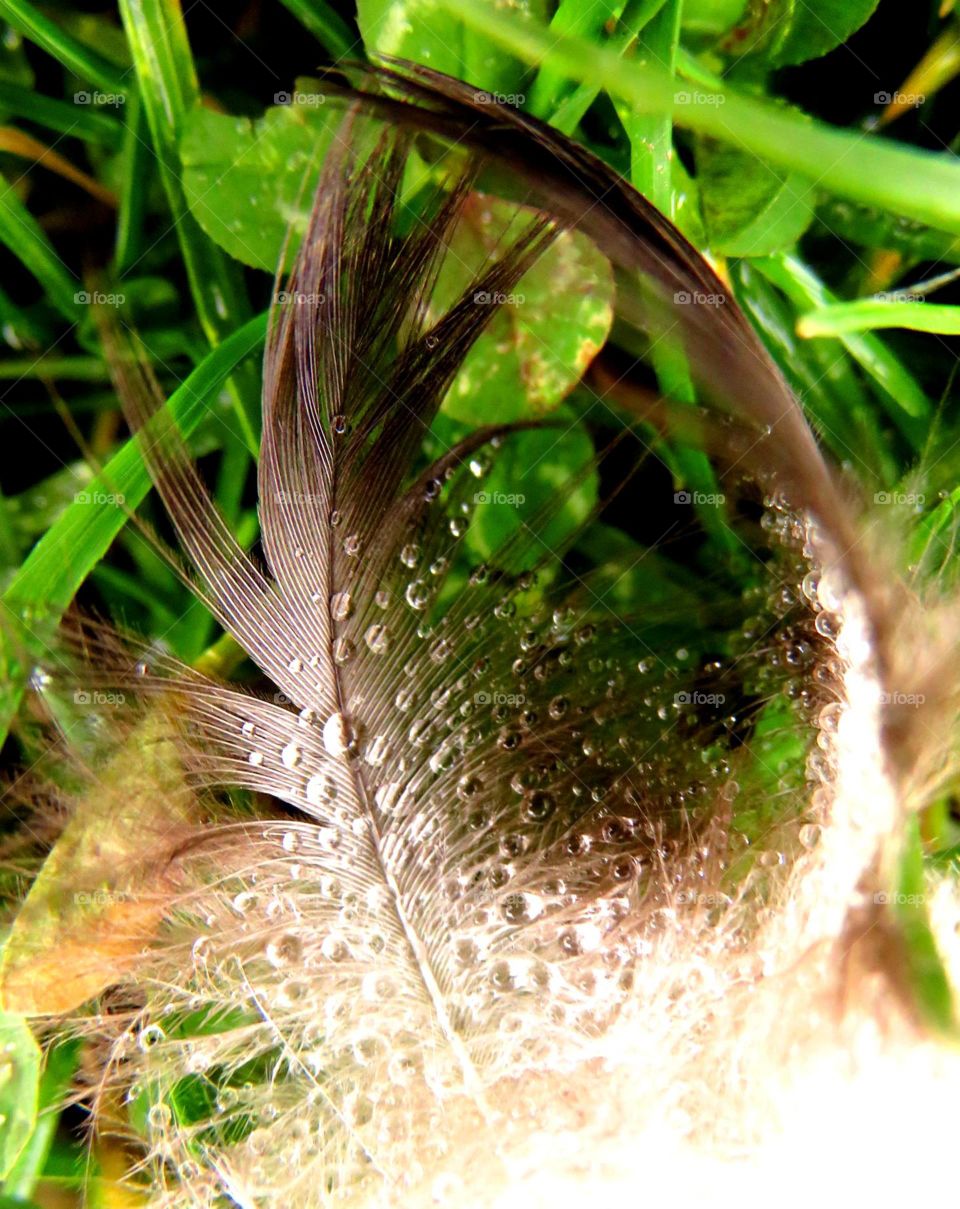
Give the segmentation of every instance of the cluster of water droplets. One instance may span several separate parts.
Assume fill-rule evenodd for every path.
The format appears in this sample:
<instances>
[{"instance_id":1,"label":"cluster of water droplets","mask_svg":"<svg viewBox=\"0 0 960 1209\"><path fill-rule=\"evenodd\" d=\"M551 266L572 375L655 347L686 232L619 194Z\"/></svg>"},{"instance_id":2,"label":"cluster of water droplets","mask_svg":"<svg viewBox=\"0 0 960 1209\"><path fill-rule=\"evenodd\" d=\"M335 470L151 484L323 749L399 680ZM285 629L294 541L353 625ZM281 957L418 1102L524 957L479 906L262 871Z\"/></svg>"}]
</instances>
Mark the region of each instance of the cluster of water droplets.
<instances>
[{"instance_id":1,"label":"cluster of water droplets","mask_svg":"<svg viewBox=\"0 0 960 1209\"><path fill-rule=\"evenodd\" d=\"M836 622L806 557L813 552L800 520L771 503L763 524L784 553L771 582L747 595L744 620L724 656L695 642L652 651L630 621L599 613L517 553L479 564L466 547L472 495L489 462L481 458L426 485L417 520L386 555L344 539L342 572L328 601L340 707L326 714L288 708L277 731L248 718L237 725L249 766L257 773L273 768L310 819L264 826L253 861L231 873L179 922L191 969L185 999L238 1012L243 1022L168 1035L152 1010L137 1039L148 1065L165 1050L218 1089L214 1108L196 1127L242 1148L248 1178L264 1185L325 1170L334 1136L348 1184L407 1134L423 1137L424 1103L464 1094L472 1069L486 1078L548 1064L603 1029L631 997L634 971L676 905L711 887L751 844L759 867L769 869L785 858L734 824L717 832L717 815L736 815L738 750L750 742L764 703L781 693L797 719L819 720L820 741L809 757L812 778L828 745L839 674L829 655ZM816 822L804 819L799 844L816 843ZM165 1146L187 1145L167 1130ZM168 1125L161 1096L156 1125ZM298 675L310 664L292 654Z\"/></svg>"}]
</instances>

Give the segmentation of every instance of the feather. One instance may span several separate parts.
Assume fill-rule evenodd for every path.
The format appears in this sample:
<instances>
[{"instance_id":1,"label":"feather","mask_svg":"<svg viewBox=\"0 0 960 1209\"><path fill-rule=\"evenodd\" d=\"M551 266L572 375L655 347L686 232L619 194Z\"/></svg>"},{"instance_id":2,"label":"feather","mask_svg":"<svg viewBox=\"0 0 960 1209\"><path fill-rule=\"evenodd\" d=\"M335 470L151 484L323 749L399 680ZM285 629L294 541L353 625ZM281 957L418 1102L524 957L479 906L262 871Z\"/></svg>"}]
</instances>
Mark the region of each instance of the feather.
<instances>
[{"instance_id":1,"label":"feather","mask_svg":"<svg viewBox=\"0 0 960 1209\"><path fill-rule=\"evenodd\" d=\"M351 109L318 185L309 227L273 317L265 361L259 500L264 566L239 545L213 503L130 336L105 332L121 397L160 495L197 574L194 590L264 674L266 693L220 682L77 620L62 638L85 685L124 685L174 726L183 776L212 819L176 845L176 888L132 978L145 1005L115 1038L110 1070L146 1098L148 1153L160 1197L173 1204L420 1203L451 1187L453 1203L480 1203L531 1167L531 1114L545 1113L554 1132L578 1118L564 1081L583 1092L587 1139L611 1129L602 1104L629 1069L654 1070L658 1092L689 1063L697 1030L730 1048L733 1014L717 1016L717 1001L750 981L740 967L749 942L799 962L804 950L841 930L850 898L835 894L828 923L810 891L790 899L793 871L810 865L800 828L824 821L839 766L849 781L859 743L837 716L859 718L875 747L870 773L889 816L900 809L882 708L897 596L882 591L861 539L856 508L824 460L801 411L719 278L675 229L611 171L572 142L504 106L478 104L468 88L419 68L362 73L358 87L330 78ZM456 372L497 309L474 298L507 296L538 258L574 230L590 238L617 267L619 319L657 334L676 325L703 391L702 412L650 398L639 369L615 376L599 362L590 381L619 405L667 434L696 427L734 494L767 493L767 529L738 528L765 581L749 601L708 608L696 666L659 645L673 620L606 609L600 579L578 567L574 548L596 517L549 549L542 534L575 481L483 564L464 539L482 476L533 423L482 428L427 458L424 444ZM811 808L801 783L758 826L771 859L730 883L741 857L731 819L750 789L736 782L763 703L786 685L785 664L798 669L788 724L805 732L821 799ZM443 260L469 195L498 182L517 210L498 253L439 315L430 304ZM861 826L837 811L846 846L829 869L850 890L873 866L886 822ZM403 186L415 150L435 181L412 215ZM491 1147L491 1187L485 1191L474 1148ZM749 1006L757 1037L771 1029L762 1007ZM651 1067L643 1051L661 1039L667 1056ZM675 1001L689 1028L666 1028ZM721 660L699 655L734 635ZM715 301L676 307L676 293ZM733 1085L730 1063L712 1086Z\"/></svg>"}]
</instances>

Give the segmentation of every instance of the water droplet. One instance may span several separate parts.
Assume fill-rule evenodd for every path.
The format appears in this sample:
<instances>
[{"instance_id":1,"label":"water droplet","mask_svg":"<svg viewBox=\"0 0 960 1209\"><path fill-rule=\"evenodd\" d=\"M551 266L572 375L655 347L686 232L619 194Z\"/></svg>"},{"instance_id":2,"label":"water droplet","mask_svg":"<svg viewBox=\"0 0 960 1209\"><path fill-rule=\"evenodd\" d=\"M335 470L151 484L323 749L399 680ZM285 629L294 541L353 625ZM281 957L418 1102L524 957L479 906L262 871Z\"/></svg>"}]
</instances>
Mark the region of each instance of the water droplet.
<instances>
[{"instance_id":1,"label":"water droplet","mask_svg":"<svg viewBox=\"0 0 960 1209\"><path fill-rule=\"evenodd\" d=\"M408 586L405 593L405 598L410 607L418 611L420 611L426 608L430 595L429 589L424 581L418 579L411 582Z\"/></svg>"},{"instance_id":2,"label":"water droplet","mask_svg":"<svg viewBox=\"0 0 960 1209\"><path fill-rule=\"evenodd\" d=\"M803 579L801 585L801 589L807 600L814 604L817 602L820 583L820 574L816 571L811 571L806 574Z\"/></svg>"},{"instance_id":3,"label":"water droplet","mask_svg":"<svg viewBox=\"0 0 960 1209\"><path fill-rule=\"evenodd\" d=\"M483 783L480 777L473 775L465 775L460 778L457 785L457 796L463 800L468 800L473 797L482 789Z\"/></svg>"},{"instance_id":4,"label":"water droplet","mask_svg":"<svg viewBox=\"0 0 960 1209\"><path fill-rule=\"evenodd\" d=\"M301 659L297 657L292 657L287 666L289 672L297 676L302 670L302 663Z\"/></svg>"},{"instance_id":5,"label":"water droplet","mask_svg":"<svg viewBox=\"0 0 960 1209\"><path fill-rule=\"evenodd\" d=\"M323 745L329 755L340 758L347 754L355 743L355 739L342 712L336 711L328 718L323 728Z\"/></svg>"},{"instance_id":6,"label":"water droplet","mask_svg":"<svg viewBox=\"0 0 960 1209\"><path fill-rule=\"evenodd\" d=\"M337 621L342 621L349 617L352 610L352 599L351 594L347 591L342 591L334 594L331 598L331 605L330 609L332 618Z\"/></svg>"},{"instance_id":7,"label":"water droplet","mask_svg":"<svg viewBox=\"0 0 960 1209\"><path fill-rule=\"evenodd\" d=\"M145 1052L153 1048L165 1039L165 1031L158 1025L152 1024L141 1029L138 1035L137 1042L140 1049Z\"/></svg>"},{"instance_id":8,"label":"water droplet","mask_svg":"<svg viewBox=\"0 0 960 1209\"><path fill-rule=\"evenodd\" d=\"M364 636L366 644L371 652L378 655L387 653L390 645L390 638L388 628L381 624L372 624L366 631Z\"/></svg>"},{"instance_id":9,"label":"water droplet","mask_svg":"<svg viewBox=\"0 0 960 1209\"><path fill-rule=\"evenodd\" d=\"M163 1130L169 1127L173 1119L173 1115L172 1111L168 1105L164 1103L159 1103L151 1106L147 1113L147 1121L150 1128L154 1130Z\"/></svg>"},{"instance_id":10,"label":"water droplet","mask_svg":"<svg viewBox=\"0 0 960 1209\"><path fill-rule=\"evenodd\" d=\"M282 749L281 756L281 761L284 766L291 769L296 767L300 762L303 753L295 741L291 741Z\"/></svg>"},{"instance_id":11,"label":"water droplet","mask_svg":"<svg viewBox=\"0 0 960 1209\"><path fill-rule=\"evenodd\" d=\"M525 813L527 818L535 822L541 822L545 820L553 813L556 804L553 796L545 791L535 791L528 799L525 806Z\"/></svg>"},{"instance_id":12,"label":"water droplet","mask_svg":"<svg viewBox=\"0 0 960 1209\"><path fill-rule=\"evenodd\" d=\"M358 534L350 534L343 540L343 549L346 554L351 557L356 557L359 553L361 544Z\"/></svg>"},{"instance_id":13,"label":"water droplet","mask_svg":"<svg viewBox=\"0 0 960 1209\"><path fill-rule=\"evenodd\" d=\"M329 773L318 773L311 776L307 781L304 792L308 802L315 806L325 805L336 800L338 792L335 780Z\"/></svg>"},{"instance_id":14,"label":"water droplet","mask_svg":"<svg viewBox=\"0 0 960 1209\"><path fill-rule=\"evenodd\" d=\"M337 413L332 417L331 426L334 432L338 435L342 435L346 433L348 427L346 417L341 413Z\"/></svg>"},{"instance_id":15,"label":"water droplet","mask_svg":"<svg viewBox=\"0 0 960 1209\"><path fill-rule=\"evenodd\" d=\"M352 659L356 651L355 644L348 638L341 636L335 640L332 650L334 662L341 667Z\"/></svg>"},{"instance_id":16,"label":"water droplet","mask_svg":"<svg viewBox=\"0 0 960 1209\"><path fill-rule=\"evenodd\" d=\"M390 752L390 742L384 735L376 735L368 745L364 754L364 759L367 764L373 767L381 767L386 761Z\"/></svg>"},{"instance_id":17,"label":"water droplet","mask_svg":"<svg viewBox=\"0 0 960 1209\"><path fill-rule=\"evenodd\" d=\"M412 569L416 566L419 556L420 550L416 544L410 543L402 547L399 557L404 566Z\"/></svg>"},{"instance_id":18,"label":"water droplet","mask_svg":"<svg viewBox=\"0 0 960 1209\"><path fill-rule=\"evenodd\" d=\"M529 923L539 917L543 910L542 900L538 896L528 893L515 893L509 895L503 900L502 913L506 922L517 925Z\"/></svg>"},{"instance_id":19,"label":"water droplet","mask_svg":"<svg viewBox=\"0 0 960 1209\"><path fill-rule=\"evenodd\" d=\"M331 934L324 939L321 945L321 952L326 959L335 962L340 962L348 959L350 955L349 948L343 939L335 934Z\"/></svg>"},{"instance_id":20,"label":"water droplet","mask_svg":"<svg viewBox=\"0 0 960 1209\"><path fill-rule=\"evenodd\" d=\"M299 937L292 933L286 933L268 942L265 949L265 954L269 963L276 968L281 968L299 962L302 956L303 947Z\"/></svg>"},{"instance_id":21,"label":"water droplet","mask_svg":"<svg viewBox=\"0 0 960 1209\"><path fill-rule=\"evenodd\" d=\"M248 762L251 766L258 767L264 763L264 753L255 750L250 752L248 756Z\"/></svg>"}]
</instances>

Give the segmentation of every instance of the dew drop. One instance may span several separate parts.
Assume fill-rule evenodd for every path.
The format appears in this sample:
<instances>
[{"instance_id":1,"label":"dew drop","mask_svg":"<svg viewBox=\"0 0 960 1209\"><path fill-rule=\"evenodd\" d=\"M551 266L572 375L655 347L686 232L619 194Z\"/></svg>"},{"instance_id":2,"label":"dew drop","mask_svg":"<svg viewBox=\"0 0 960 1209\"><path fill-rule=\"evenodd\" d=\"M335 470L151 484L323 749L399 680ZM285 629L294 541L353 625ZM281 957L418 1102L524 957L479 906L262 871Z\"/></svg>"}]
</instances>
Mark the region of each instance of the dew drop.
<instances>
[{"instance_id":1,"label":"dew drop","mask_svg":"<svg viewBox=\"0 0 960 1209\"><path fill-rule=\"evenodd\" d=\"M309 778L305 787L305 797L310 804L318 806L333 802L337 797L337 788L335 780L327 773L318 773Z\"/></svg>"},{"instance_id":2,"label":"dew drop","mask_svg":"<svg viewBox=\"0 0 960 1209\"><path fill-rule=\"evenodd\" d=\"M545 791L534 791L527 800L525 807L525 813L527 818L534 822L543 822L553 813L556 804L553 796Z\"/></svg>"},{"instance_id":3,"label":"dew drop","mask_svg":"<svg viewBox=\"0 0 960 1209\"><path fill-rule=\"evenodd\" d=\"M142 1051L146 1052L152 1049L165 1039L165 1032L159 1025L151 1024L140 1030L137 1039L138 1046Z\"/></svg>"},{"instance_id":4,"label":"dew drop","mask_svg":"<svg viewBox=\"0 0 960 1209\"><path fill-rule=\"evenodd\" d=\"M351 731L343 714L337 710L328 718L323 728L323 741L324 747L328 754L340 759L350 751L354 741Z\"/></svg>"},{"instance_id":5,"label":"dew drop","mask_svg":"<svg viewBox=\"0 0 960 1209\"><path fill-rule=\"evenodd\" d=\"M302 751L295 741L291 741L282 749L281 756L281 761L284 766L291 769L295 768L300 763L302 756Z\"/></svg>"},{"instance_id":6,"label":"dew drop","mask_svg":"<svg viewBox=\"0 0 960 1209\"><path fill-rule=\"evenodd\" d=\"M366 644L371 652L378 655L387 653L390 645L390 639L387 627L381 624L372 624L366 631L364 636Z\"/></svg>"},{"instance_id":7,"label":"dew drop","mask_svg":"<svg viewBox=\"0 0 960 1209\"><path fill-rule=\"evenodd\" d=\"M294 964L301 960L303 949L301 939L292 933L287 933L268 942L265 948L265 954L268 962L276 969Z\"/></svg>"},{"instance_id":8,"label":"dew drop","mask_svg":"<svg viewBox=\"0 0 960 1209\"><path fill-rule=\"evenodd\" d=\"M468 800L472 798L482 789L483 783L480 777L473 775L464 775L458 782L456 791L458 797L462 800Z\"/></svg>"},{"instance_id":9,"label":"dew drop","mask_svg":"<svg viewBox=\"0 0 960 1209\"><path fill-rule=\"evenodd\" d=\"M408 586L405 593L405 598L410 607L418 611L425 609L429 600L430 593L426 583L422 580L417 579L412 581Z\"/></svg>"},{"instance_id":10,"label":"dew drop","mask_svg":"<svg viewBox=\"0 0 960 1209\"><path fill-rule=\"evenodd\" d=\"M337 665L342 666L350 661L353 657L356 651L354 643L349 639L343 636L339 636L335 641L333 645L333 657L334 661Z\"/></svg>"},{"instance_id":11,"label":"dew drop","mask_svg":"<svg viewBox=\"0 0 960 1209\"><path fill-rule=\"evenodd\" d=\"M352 610L352 598L350 593L346 591L342 591L334 594L331 598L331 615L334 620L341 621L349 617Z\"/></svg>"},{"instance_id":12,"label":"dew drop","mask_svg":"<svg viewBox=\"0 0 960 1209\"><path fill-rule=\"evenodd\" d=\"M384 735L376 735L368 745L364 754L364 760L370 767L381 767L386 761L390 752L390 742Z\"/></svg>"}]
</instances>

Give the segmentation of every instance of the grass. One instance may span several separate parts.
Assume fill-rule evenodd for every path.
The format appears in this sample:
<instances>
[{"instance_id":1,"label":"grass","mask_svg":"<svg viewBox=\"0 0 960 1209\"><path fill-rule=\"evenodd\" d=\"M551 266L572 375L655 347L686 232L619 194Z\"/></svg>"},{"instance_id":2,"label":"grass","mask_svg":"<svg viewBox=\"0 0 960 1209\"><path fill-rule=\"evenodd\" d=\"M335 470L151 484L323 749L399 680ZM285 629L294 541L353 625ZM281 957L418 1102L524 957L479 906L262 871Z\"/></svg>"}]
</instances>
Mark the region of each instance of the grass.
<instances>
[{"instance_id":1,"label":"grass","mask_svg":"<svg viewBox=\"0 0 960 1209\"><path fill-rule=\"evenodd\" d=\"M319 65L381 52L419 59L519 104L591 146L658 206L718 267L802 400L826 449L874 494L922 480L929 503L917 526L925 541L956 529L959 418L953 393L960 294L942 263L956 264L960 219L960 173L952 119L960 62L948 55L955 17L849 0L839 28L811 31L786 3L778 36L741 20L742 40L730 41L737 6L706 1L632 0L617 7L577 0L499 8L480 0L406 0L402 22L385 0L351 4L298 0L243 7L223 18L167 0L119 0L118 10L0 0L0 130L22 137L0 140L2 470L0 474L0 726L11 768L26 756L23 694L34 665L50 657L56 625L75 598L193 660L218 658L217 632L180 582L134 537L128 515L148 500L149 481L140 454L119 423L89 296L111 297L121 322L137 328L180 429L210 465L215 497L229 519L251 538L257 530L253 490L259 422L259 358L273 282L243 251L289 217L311 149L322 143L320 116L274 103ZM7 1169L6 1198L27 1205L54 1184L77 1195L84 1178L97 1205L117 1157L101 1147L85 1177L76 1164L75 1141L53 1112L77 1062L76 1046L56 1048L39 1083L28 1043L10 1022L25 1056L2 1096L40 1096L23 1142L0 1148ZM902 923L922 1002L945 1028L952 1012L924 914L914 907ZM934 831L911 837L901 885L916 892L925 860L948 861L957 850L955 825L946 809ZM185 151L199 116L214 123L235 171L206 182ZM680 350L665 342L651 360L664 393L692 403L696 394ZM706 494L716 487L705 457L680 443L667 456L677 483ZM716 511L703 513L713 554L735 580L748 576ZM46 147L110 192L114 206L63 176ZM63 470L93 466L84 488L63 494ZM912 106L875 100L905 84L923 100ZM262 196L250 196L243 166L269 183ZM268 109L270 120L240 129L236 119L258 119Z\"/></svg>"}]
</instances>

